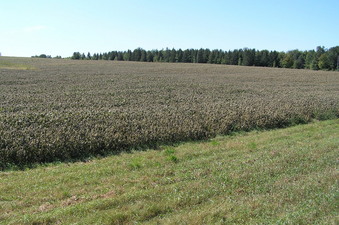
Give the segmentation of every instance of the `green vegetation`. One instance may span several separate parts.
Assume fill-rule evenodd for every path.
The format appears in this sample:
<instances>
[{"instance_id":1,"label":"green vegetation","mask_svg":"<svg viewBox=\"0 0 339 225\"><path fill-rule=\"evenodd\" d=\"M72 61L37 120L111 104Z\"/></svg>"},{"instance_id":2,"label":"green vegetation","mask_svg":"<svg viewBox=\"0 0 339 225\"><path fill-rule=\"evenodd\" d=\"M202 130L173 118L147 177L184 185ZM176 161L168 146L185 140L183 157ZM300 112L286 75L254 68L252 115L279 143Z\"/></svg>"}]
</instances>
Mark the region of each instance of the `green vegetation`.
<instances>
[{"instance_id":1,"label":"green vegetation","mask_svg":"<svg viewBox=\"0 0 339 225\"><path fill-rule=\"evenodd\" d=\"M326 49L324 47L318 46L315 50L303 51L295 50L284 52L251 49L247 48L230 51L203 49L188 49L184 50L168 49L146 51L145 49L138 48L133 51L129 50L125 51L114 51L92 55L88 52L87 57L84 53L74 52L71 58L77 60L106 60L129 61L154 62L159 62L202 63L236 65L248 66L275 67L300 69L325 70L339 70L339 46Z\"/></svg>"},{"instance_id":2,"label":"green vegetation","mask_svg":"<svg viewBox=\"0 0 339 225\"><path fill-rule=\"evenodd\" d=\"M160 145L190 140L205 140L220 134L227 134L238 131L283 127L309 122L313 119L331 119L339 117L339 85L338 72L212 65L208 64L179 64L99 61L83 61L31 58L4 58L0 62L28 65L38 70L1 70L0 85L0 169L15 167L24 168L33 164L60 161L85 160L89 157L149 148L156 148ZM168 161L176 163L181 162L176 153L166 157ZM131 168L138 168L141 162L131 162ZM257 144L249 144L250 149L258 148Z\"/></svg>"},{"instance_id":3,"label":"green vegetation","mask_svg":"<svg viewBox=\"0 0 339 225\"><path fill-rule=\"evenodd\" d=\"M338 188L338 174L336 170L339 144L339 119L319 122L282 129L261 132L239 133L228 136L219 136L209 141L187 143L176 146L163 146L158 150L139 151L132 154L126 153L86 162L56 164L23 171L0 172L0 224L133 224L138 222L145 224L316 224L337 224ZM174 155L178 159L175 163L167 158Z\"/></svg>"},{"instance_id":4,"label":"green vegetation","mask_svg":"<svg viewBox=\"0 0 339 225\"><path fill-rule=\"evenodd\" d=\"M36 69L33 66L29 65L15 63L10 61L4 60L1 59L0 62L0 69L6 69L23 70L31 70Z\"/></svg>"}]
</instances>

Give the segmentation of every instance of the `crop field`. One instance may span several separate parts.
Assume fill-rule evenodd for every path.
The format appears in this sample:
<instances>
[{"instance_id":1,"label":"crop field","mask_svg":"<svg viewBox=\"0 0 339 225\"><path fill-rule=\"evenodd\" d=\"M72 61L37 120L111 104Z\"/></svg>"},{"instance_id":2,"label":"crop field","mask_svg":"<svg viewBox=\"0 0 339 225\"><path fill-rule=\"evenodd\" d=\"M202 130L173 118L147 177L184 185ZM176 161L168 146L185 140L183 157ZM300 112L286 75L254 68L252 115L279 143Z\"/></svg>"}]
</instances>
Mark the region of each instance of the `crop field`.
<instances>
[{"instance_id":1,"label":"crop field","mask_svg":"<svg viewBox=\"0 0 339 225\"><path fill-rule=\"evenodd\" d=\"M220 134L227 134L235 131L284 127L295 124L308 122L314 119L330 119L339 117L339 72L335 72L232 66L203 64L182 64L103 61L78 61L55 59L14 58L0 57L0 169L16 166L20 167L38 163L84 159L89 156L104 155L119 152L123 150L155 148L161 144L168 144L182 141L207 139Z\"/></svg>"}]
</instances>

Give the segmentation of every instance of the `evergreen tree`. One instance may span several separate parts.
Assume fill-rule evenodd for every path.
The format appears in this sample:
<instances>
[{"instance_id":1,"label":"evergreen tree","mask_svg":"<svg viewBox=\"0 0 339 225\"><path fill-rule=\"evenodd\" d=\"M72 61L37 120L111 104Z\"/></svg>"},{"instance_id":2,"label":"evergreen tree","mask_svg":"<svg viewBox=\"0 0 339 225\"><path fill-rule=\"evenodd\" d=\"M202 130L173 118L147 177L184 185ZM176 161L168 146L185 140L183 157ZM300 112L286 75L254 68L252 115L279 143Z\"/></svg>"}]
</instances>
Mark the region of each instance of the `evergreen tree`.
<instances>
[{"instance_id":1,"label":"evergreen tree","mask_svg":"<svg viewBox=\"0 0 339 225\"><path fill-rule=\"evenodd\" d=\"M103 53L101 59L105 60L109 60L109 55L107 53ZM113 59L114 59L114 58L113 57Z\"/></svg>"},{"instance_id":2,"label":"evergreen tree","mask_svg":"<svg viewBox=\"0 0 339 225\"><path fill-rule=\"evenodd\" d=\"M108 60L115 60L115 56L114 52L108 52L110 53L106 54L108 56L106 56ZM105 55L105 54L104 53L104 55Z\"/></svg>"},{"instance_id":3,"label":"evergreen tree","mask_svg":"<svg viewBox=\"0 0 339 225\"><path fill-rule=\"evenodd\" d=\"M164 58L163 51L162 50L158 52L158 62L164 62Z\"/></svg>"},{"instance_id":4,"label":"evergreen tree","mask_svg":"<svg viewBox=\"0 0 339 225\"><path fill-rule=\"evenodd\" d=\"M209 56L211 51L209 50L211 49L206 48L208 49L203 49L203 53L202 62L200 63L207 63L208 61Z\"/></svg>"},{"instance_id":5,"label":"evergreen tree","mask_svg":"<svg viewBox=\"0 0 339 225\"><path fill-rule=\"evenodd\" d=\"M237 64L234 65L243 65L243 50L241 49L239 49L238 54L238 60Z\"/></svg>"},{"instance_id":6,"label":"evergreen tree","mask_svg":"<svg viewBox=\"0 0 339 225\"><path fill-rule=\"evenodd\" d=\"M117 55L117 60L119 61L123 61L124 59L123 55L124 57L123 52L118 52Z\"/></svg>"},{"instance_id":7,"label":"evergreen tree","mask_svg":"<svg viewBox=\"0 0 339 225\"><path fill-rule=\"evenodd\" d=\"M239 61L239 59L240 55L239 50L235 49L237 50L231 51L229 51L230 63L230 65L238 65Z\"/></svg>"},{"instance_id":8,"label":"evergreen tree","mask_svg":"<svg viewBox=\"0 0 339 225\"><path fill-rule=\"evenodd\" d=\"M177 62L183 62L183 52L180 48L177 52L176 56Z\"/></svg>"},{"instance_id":9,"label":"evergreen tree","mask_svg":"<svg viewBox=\"0 0 339 225\"><path fill-rule=\"evenodd\" d=\"M214 50L212 51L211 51L208 57L208 63L212 64L216 63L216 51Z\"/></svg>"},{"instance_id":10,"label":"evergreen tree","mask_svg":"<svg viewBox=\"0 0 339 225\"><path fill-rule=\"evenodd\" d=\"M163 61L166 62L170 62L171 51L167 48L164 50L163 51Z\"/></svg>"},{"instance_id":11,"label":"evergreen tree","mask_svg":"<svg viewBox=\"0 0 339 225\"><path fill-rule=\"evenodd\" d=\"M197 51L196 56L197 54L196 58L196 62L199 63L204 63L205 60L204 55L205 57L204 51L205 50L201 48Z\"/></svg>"},{"instance_id":12,"label":"evergreen tree","mask_svg":"<svg viewBox=\"0 0 339 225\"><path fill-rule=\"evenodd\" d=\"M301 53L295 61L294 59L293 68L298 69L302 69L304 68L305 60L305 58L304 57Z\"/></svg>"},{"instance_id":13,"label":"evergreen tree","mask_svg":"<svg viewBox=\"0 0 339 225\"><path fill-rule=\"evenodd\" d=\"M123 55L123 60L126 61L131 61L132 59L132 51L131 50L127 50L127 52L124 52Z\"/></svg>"},{"instance_id":14,"label":"evergreen tree","mask_svg":"<svg viewBox=\"0 0 339 225\"><path fill-rule=\"evenodd\" d=\"M257 51L256 54L255 64L253 65L266 67L268 66L273 64L274 63L270 62L270 52L267 50L260 50L262 51Z\"/></svg>"},{"instance_id":15,"label":"evergreen tree","mask_svg":"<svg viewBox=\"0 0 339 225\"><path fill-rule=\"evenodd\" d=\"M82 59L81 58L81 54L78 52L74 52L72 57L70 58L76 60Z\"/></svg>"},{"instance_id":16,"label":"evergreen tree","mask_svg":"<svg viewBox=\"0 0 339 225\"><path fill-rule=\"evenodd\" d=\"M294 50L286 52L281 52L264 50L258 51L246 48L242 49L236 49L232 51L212 50L200 48L201 49L188 49L184 50L168 49L146 51L140 47L132 51L131 50L123 51L113 51L102 53L94 53L92 57L89 51L86 56L84 53L74 52L71 59L114 60L153 62L174 62L197 63L225 64L229 65L258 66L278 67L302 69L304 68L318 70L316 69L329 70L339 70L339 46L333 47L327 50L323 47L319 46L315 50L305 51ZM52 56L43 54L39 56L33 56L31 57L50 58Z\"/></svg>"},{"instance_id":17,"label":"evergreen tree","mask_svg":"<svg viewBox=\"0 0 339 225\"><path fill-rule=\"evenodd\" d=\"M176 62L176 50L173 48L170 52L169 58L169 62L173 62L171 63Z\"/></svg>"},{"instance_id":18,"label":"evergreen tree","mask_svg":"<svg viewBox=\"0 0 339 225\"><path fill-rule=\"evenodd\" d=\"M187 63L193 62L191 60L191 55L189 50L187 49L183 51L183 53L182 62Z\"/></svg>"},{"instance_id":19,"label":"evergreen tree","mask_svg":"<svg viewBox=\"0 0 339 225\"><path fill-rule=\"evenodd\" d=\"M153 56L153 62L159 62L159 51L157 50L152 50Z\"/></svg>"},{"instance_id":20,"label":"evergreen tree","mask_svg":"<svg viewBox=\"0 0 339 225\"><path fill-rule=\"evenodd\" d=\"M145 50L141 50L140 61L145 62L147 61L147 54Z\"/></svg>"},{"instance_id":21,"label":"evergreen tree","mask_svg":"<svg viewBox=\"0 0 339 225\"><path fill-rule=\"evenodd\" d=\"M329 63L329 70L338 70L339 68L338 69L339 63L339 46L338 46L330 48L327 52L327 55Z\"/></svg>"},{"instance_id":22,"label":"evergreen tree","mask_svg":"<svg viewBox=\"0 0 339 225\"><path fill-rule=\"evenodd\" d=\"M91 60L92 58L90 52L88 52L87 57L88 60Z\"/></svg>"},{"instance_id":23,"label":"evergreen tree","mask_svg":"<svg viewBox=\"0 0 339 225\"><path fill-rule=\"evenodd\" d=\"M146 54L146 58L147 62L153 62L153 60L154 56L153 51L147 51Z\"/></svg>"},{"instance_id":24,"label":"evergreen tree","mask_svg":"<svg viewBox=\"0 0 339 225\"><path fill-rule=\"evenodd\" d=\"M216 60L218 64L226 64L225 58L226 60L225 53L225 52L221 50L218 51L218 55L216 59Z\"/></svg>"},{"instance_id":25,"label":"evergreen tree","mask_svg":"<svg viewBox=\"0 0 339 225\"><path fill-rule=\"evenodd\" d=\"M229 54L231 54L229 50L228 52L225 51L223 60L222 64L231 65L231 55Z\"/></svg>"},{"instance_id":26,"label":"evergreen tree","mask_svg":"<svg viewBox=\"0 0 339 225\"><path fill-rule=\"evenodd\" d=\"M268 66L273 67L280 67L279 60L279 53L276 51L272 51L269 53L269 57L268 62L269 60Z\"/></svg>"},{"instance_id":27,"label":"evergreen tree","mask_svg":"<svg viewBox=\"0 0 339 225\"><path fill-rule=\"evenodd\" d=\"M138 48L134 50L132 54L132 59L130 60L135 61L141 61L141 59L142 49L140 48Z\"/></svg>"},{"instance_id":28,"label":"evergreen tree","mask_svg":"<svg viewBox=\"0 0 339 225\"><path fill-rule=\"evenodd\" d=\"M330 61L326 53L324 53L319 57L318 61L318 65L319 69L324 70L329 70L330 68Z\"/></svg>"},{"instance_id":29,"label":"evergreen tree","mask_svg":"<svg viewBox=\"0 0 339 225\"><path fill-rule=\"evenodd\" d=\"M192 63L197 63L198 50L191 49L190 53L191 51L191 57Z\"/></svg>"},{"instance_id":30,"label":"evergreen tree","mask_svg":"<svg viewBox=\"0 0 339 225\"><path fill-rule=\"evenodd\" d=\"M242 57L240 58L242 58L239 63L240 63L239 65L249 66L253 66L255 63L255 56L256 54L255 49L252 49L244 48L242 52Z\"/></svg>"}]
</instances>

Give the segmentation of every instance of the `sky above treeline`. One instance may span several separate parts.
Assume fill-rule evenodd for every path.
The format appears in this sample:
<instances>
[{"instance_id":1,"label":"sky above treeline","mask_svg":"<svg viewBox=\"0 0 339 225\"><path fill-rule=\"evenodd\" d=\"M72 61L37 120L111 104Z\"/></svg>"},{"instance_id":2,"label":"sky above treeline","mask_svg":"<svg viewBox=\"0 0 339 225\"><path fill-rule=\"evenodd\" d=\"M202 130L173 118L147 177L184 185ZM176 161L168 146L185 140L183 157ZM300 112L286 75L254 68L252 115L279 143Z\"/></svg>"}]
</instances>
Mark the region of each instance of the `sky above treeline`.
<instances>
[{"instance_id":1,"label":"sky above treeline","mask_svg":"<svg viewBox=\"0 0 339 225\"><path fill-rule=\"evenodd\" d=\"M30 56L43 54L66 57L71 56L74 52L97 53L117 50L121 51L140 47L146 50L172 48L179 49L202 48L232 50L246 47L261 50L265 49L269 50L286 51L295 49L304 50L314 49L319 45L329 48L339 45L339 0L256 0L162 0L98 0L94 1L84 0L12 0L0 2L0 51L3 56Z\"/></svg>"}]
</instances>

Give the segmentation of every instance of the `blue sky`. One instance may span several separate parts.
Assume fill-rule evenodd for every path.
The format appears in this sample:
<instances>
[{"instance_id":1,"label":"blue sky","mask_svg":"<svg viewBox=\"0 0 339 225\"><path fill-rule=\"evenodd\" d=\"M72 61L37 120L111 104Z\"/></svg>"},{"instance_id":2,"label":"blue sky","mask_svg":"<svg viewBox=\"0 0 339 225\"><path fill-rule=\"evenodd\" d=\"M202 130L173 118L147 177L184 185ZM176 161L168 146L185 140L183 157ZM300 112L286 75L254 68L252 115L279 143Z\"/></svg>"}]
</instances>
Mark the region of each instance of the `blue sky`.
<instances>
[{"instance_id":1,"label":"blue sky","mask_svg":"<svg viewBox=\"0 0 339 225\"><path fill-rule=\"evenodd\" d=\"M247 47L251 48L284 51L295 49L306 50L314 49L320 45L328 48L339 45L339 0L333 0L242 0L169 0L165 1L157 0L90 0L2 0L0 4L0 52L5 56L27 56L38 55L43 53L54 56L59 55L66 57L71 56L76 51L88 53L105 52L116 50L126 50L141 47L147 50L168 48L204 48L230 50Z\"/></svg>"}]
</instances>

